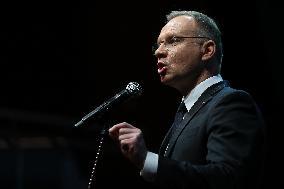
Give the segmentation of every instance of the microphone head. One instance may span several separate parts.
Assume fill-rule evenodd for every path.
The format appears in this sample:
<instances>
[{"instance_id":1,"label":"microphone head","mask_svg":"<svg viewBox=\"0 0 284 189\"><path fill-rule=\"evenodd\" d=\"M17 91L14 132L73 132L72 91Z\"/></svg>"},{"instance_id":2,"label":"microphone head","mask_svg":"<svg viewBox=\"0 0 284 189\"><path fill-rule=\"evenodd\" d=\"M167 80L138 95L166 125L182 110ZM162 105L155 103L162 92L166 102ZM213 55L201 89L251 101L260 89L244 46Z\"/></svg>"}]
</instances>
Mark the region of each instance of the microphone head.
<instances>
[{"instance_id":1,"label":"microphone head","mask_svg":"<svg viewBox=\"0 0 284 189\"><path fill-rule=\"evenodd\" d=\"M133 95L138 96L142 94L143 90L141 86L136 82L130 82L126 87L127 92L131 95Z\"/></svg>"}]
</instances>

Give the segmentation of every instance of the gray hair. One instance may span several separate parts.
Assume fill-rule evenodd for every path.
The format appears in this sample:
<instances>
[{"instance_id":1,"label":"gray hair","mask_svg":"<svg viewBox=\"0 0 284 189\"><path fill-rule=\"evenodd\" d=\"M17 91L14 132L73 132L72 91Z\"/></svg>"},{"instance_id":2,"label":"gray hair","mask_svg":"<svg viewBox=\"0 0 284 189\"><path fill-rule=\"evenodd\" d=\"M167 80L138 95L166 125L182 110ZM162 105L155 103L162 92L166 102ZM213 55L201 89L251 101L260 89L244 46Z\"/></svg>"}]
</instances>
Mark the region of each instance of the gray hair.
<instances>
[{"instance_id":1,"label":"gray hair","mask_svg":"<svg viewBox=\"0 0 284 189\"><path fill-rule=\"evenodd\" d=\"M209 38L215 42L216 44L216 58L219 62L220 63L222 62L223 54L223 46L222 44L221 33L216 23L213 19L206 15L202 13L195 11L173 11L166 15L167 22L168 22L172 19L179 16L187 16L191 17L195 20L199 27L199 31L198 31L200 35L203 35Z\"/></svg>"}]
</instances>

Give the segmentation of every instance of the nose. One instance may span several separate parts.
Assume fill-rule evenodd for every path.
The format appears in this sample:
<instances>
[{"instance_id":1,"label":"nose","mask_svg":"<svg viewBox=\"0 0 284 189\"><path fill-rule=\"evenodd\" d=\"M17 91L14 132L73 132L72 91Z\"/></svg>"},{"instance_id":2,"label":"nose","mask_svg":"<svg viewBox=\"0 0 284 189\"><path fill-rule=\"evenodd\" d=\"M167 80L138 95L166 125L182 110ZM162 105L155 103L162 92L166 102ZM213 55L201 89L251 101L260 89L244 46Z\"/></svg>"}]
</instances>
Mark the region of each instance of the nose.
<instances>
[{"instance_id":1,"label":"nose","mask_svg":"<svg viewBox=\"0 0 284 189\"><path fill-rule=\"evenodd\" d=\"M154 55L158 58L166 57L168 52L168 50L163 46L165 45L162 45L158 46L154 52Z\"/></svg>"}]
</instances>

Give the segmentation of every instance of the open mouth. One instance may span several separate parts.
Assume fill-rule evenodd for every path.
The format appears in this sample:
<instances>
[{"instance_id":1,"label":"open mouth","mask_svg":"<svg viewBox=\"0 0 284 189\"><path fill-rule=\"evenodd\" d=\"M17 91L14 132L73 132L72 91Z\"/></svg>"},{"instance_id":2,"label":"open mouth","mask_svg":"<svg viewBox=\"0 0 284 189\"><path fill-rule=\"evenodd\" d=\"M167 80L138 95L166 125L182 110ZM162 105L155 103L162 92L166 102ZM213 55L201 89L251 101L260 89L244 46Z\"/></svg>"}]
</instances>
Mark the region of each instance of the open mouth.
<instances>
[{"instance_id":1,"label":"open mouth","mask_svg":"<svg viewBox=\"0 0 284 189\"><path fill-rule=\"evenodd\" d=\"M158 73L160 76L164 76L166 73L167 69L166 65L162 62L158 62L157 64L158 68Z\"/></svg>"}]
</instances>

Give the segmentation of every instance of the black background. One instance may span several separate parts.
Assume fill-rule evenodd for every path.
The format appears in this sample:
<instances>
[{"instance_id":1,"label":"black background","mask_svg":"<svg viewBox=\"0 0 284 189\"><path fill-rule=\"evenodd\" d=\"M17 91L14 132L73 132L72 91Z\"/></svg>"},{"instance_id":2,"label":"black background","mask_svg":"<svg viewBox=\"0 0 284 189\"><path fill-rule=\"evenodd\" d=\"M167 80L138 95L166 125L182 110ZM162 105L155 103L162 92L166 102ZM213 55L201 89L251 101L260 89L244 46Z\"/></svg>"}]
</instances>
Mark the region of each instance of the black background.
<instances>
[{"instance_id":1,"label":"black background","mask_svg":"<svg viewBox=\"0 0 284 189\"><path fill-rule=\"evenodd\" d=\"M1 97L0 104L0 189L62 188L86 188L95 158L100 137L101 124L93 123L76 130L73 125L97 106L124 88L131 80L142 84L143 94L139 98L128 101L109 114L110 124L126 120L142 129L149 149L156 151L173 118L180 96L176 91L160 84L159 78L156 72L156 61L152 54L152 45L155 41L165 20L164 16L171 10L195 10L203 12L212 17L217 21L223 34L224 54L222 77L230 82L233 87L243 89L252 94L262 111L267 124L268 142L267 162L264 173L263 188L271 188L279 185L279 176L275 171L280 170L281 162L281 112L280 107L283 107L282 94L282 67L283 34L281 14L281 6L272 1L237 1L219 2L203 0L197 2L181 0L159 0L150 2L139 1L123 2L98 1L91 3L54 2L50 1L0 3L0 66ZM95 173L96 188L106 188L113 185L119 187L143 187L138 170L122 157L115 144L106 136Z\"/></svg>"}]
</instances>

